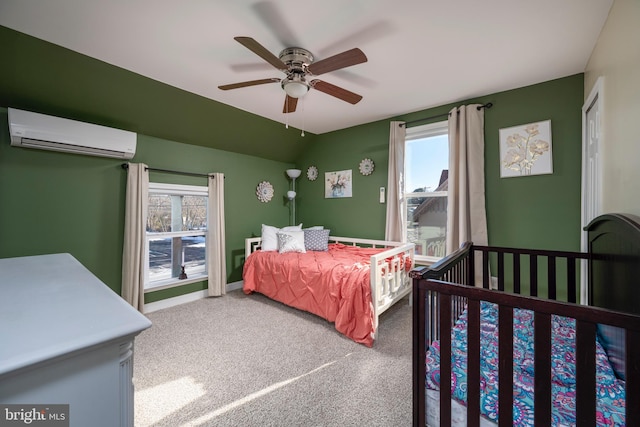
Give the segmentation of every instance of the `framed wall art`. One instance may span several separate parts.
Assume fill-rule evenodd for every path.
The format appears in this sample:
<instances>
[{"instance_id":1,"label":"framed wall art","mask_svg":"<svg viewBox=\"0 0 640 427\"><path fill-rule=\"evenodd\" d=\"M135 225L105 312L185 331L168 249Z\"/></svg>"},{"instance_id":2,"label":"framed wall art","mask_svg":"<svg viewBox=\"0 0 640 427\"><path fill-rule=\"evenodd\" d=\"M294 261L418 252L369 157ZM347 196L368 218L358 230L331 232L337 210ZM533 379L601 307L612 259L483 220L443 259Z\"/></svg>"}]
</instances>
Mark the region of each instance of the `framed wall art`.
<instances>
[{"instance_id":1,"label":"framed wall art","mask_svg":"<svg viewBox=\"0 0 640 427\"><path fill-rule=\"evenodd\" d=\"M551 121L548 120L529 124L499 129L500 151L500 178L546 174L553 174L552 159Z\"/></svg>"},{"instance_id":2,"label":"framed wall art","mask_svg":"<svg viewBox=\"0 0 640 427\"><path fill-rule=\"evenodd\" d=\"M337 198L352 197L352 170L341 170L343 171L327 172L325 174L325 198Z\"/></svg>"}]
</instances>

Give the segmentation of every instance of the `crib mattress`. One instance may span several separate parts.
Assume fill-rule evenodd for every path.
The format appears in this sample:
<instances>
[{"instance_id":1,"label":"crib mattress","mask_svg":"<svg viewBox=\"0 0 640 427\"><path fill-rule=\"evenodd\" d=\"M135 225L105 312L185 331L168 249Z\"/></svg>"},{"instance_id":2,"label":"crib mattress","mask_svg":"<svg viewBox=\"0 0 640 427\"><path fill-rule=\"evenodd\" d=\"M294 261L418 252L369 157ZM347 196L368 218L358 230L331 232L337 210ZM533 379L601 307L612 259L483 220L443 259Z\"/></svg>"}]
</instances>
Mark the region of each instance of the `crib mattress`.
<instances>
[{"instance_id":1,"label":"crib mattress","mask_svg":"<svg viewBox=\"0 0 640 427\"><path fill-rule=\"evenodd\" d=\"M552 426L575 425L575 335L575 320L559 316L552 316ZM534 324L533 311L515 309L513 326L514 330L514 402L513 415L514 425L533 425L534 413ZM480 330L481 338L481 396L480 409L483 416L493 421L498 421L498 310L496 305L482 301ZM598 425L624 426L625 398L624 383L617 378L601 345L598 341L596 345L597 421ZM463 405L466 401L467 315L466 310L452 329L452 398ZM438 340L433 342L427 354L426 360L427 368L426 389L439 390L440 378L440 349ZM434 403L427 401L427 405Z\"/></svg>"}]
</instances>

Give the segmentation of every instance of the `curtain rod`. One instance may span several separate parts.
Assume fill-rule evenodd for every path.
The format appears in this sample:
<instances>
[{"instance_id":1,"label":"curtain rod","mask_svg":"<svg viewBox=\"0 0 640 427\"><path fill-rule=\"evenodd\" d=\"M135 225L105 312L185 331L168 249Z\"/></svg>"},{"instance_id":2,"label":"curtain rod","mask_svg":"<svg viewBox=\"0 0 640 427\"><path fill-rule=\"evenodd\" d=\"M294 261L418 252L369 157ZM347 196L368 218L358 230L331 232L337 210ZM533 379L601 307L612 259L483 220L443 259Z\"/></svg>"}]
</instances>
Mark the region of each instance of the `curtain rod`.
<instances>
[{"instance_id":1,"label":"curtain rod","mask_svg":"<svg viewBox=\"0 0 640 427\"><path fill-rule=\"evenodd\" d=\"M399 124L400 127L405 126L405 127L409 125L429 120L440 118L444 118L449 116L449 113L444 113L442 114L433 116L419 119ZM483 108L487 108L488 109L492 107L494 105L490 102L488 103L487 103L477 107L477 111Z\"/></svg>"},{"instance_id":2,"label":"curtain rod","mask_svg":"<svg viewBox=\"0 0 640 427\"><path fill-rule=\"evenodd\" d=\"M156 172L160 172L174 174L189 176L199 177L203 177L207 178L211 175L206 174L189 172L185 172L165 169L153 168L149 167L145 167L145 170ZM128 169L128 163L124 163L121 165L124 170Z\"/></svg>"}]
</instances>

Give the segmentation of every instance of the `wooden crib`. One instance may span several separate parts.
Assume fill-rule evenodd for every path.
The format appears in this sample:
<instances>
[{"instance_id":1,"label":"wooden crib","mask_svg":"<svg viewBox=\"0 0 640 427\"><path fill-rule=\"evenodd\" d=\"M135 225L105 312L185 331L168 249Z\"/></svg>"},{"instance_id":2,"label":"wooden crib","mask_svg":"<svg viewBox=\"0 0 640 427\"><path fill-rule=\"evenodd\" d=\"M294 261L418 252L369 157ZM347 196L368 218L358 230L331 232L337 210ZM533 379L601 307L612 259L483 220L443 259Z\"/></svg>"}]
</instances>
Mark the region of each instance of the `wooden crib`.
<instances>
[{"instance_id":1,"label":"wooden crib","mask_svg":"<svg viewBox=\"0 0 640 427\"><path fill-rule=\"evenodd\" d=\"M624 382L616 372L615 386L622 389L625 399L613 402L622 407L616 419L624 425L640 425L640 291L640 218L628 215L612 214L599 217L587 226L589 253L518 249L478 246L468 242L433 266L414 269L411 273L413 280L413 383L414 425L488 425L511 426L524 421L518 419L519 396L526 395L514 385L514 370L524 372L519 359L514 362L514 341L514 313L531 315L533 354L530 362L533 377L531 381L532 408L526 419L536 426L563 425L557 413L555 372L553 366L552 320L568 320L576 329L567 334L575 337L575 374L566 383L573 384L572 416L578 426L594 426L603 422L596 391L600 381L600 366L596 369L596 347L602 347L609 360L622 364ZM481 338L492 325L481 326L481 314L496 309L497 356L493 365L479 354L488 352ZM588 271L588 306L577 304L580 285L580 268L584 264ZM487 398L487 365L496 370L496 398ZM466 354L456 358L458 342L452 342L452 334L466 337ZM620 337L612 342L602 339L608 330L606 325L616 327ZM626 350L617 361L612 356L621 346ZM462 359L464 376L453 373ZM497 408L515 408L511 410L497 412ZM440 382L435 388L433 378ZM487 402L495 403L495 410ZM426 364L437 360L438 364Z\"/></svg>"}]
</instances>

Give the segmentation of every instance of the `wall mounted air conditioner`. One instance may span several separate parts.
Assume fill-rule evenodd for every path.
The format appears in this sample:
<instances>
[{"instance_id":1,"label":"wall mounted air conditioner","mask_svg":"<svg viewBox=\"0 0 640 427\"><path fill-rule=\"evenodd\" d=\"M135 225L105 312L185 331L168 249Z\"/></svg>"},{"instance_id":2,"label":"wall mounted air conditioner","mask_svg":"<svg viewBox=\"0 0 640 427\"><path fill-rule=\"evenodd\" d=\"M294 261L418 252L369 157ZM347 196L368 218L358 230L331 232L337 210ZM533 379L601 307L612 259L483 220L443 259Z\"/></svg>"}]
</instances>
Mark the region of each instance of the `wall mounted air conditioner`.
<instances>
[{"instance_id":1,"label":"wall mounted air conditioner","mask_svg":"<svg viewBox=\"0 0 640 427\"><path fill-rule=\"evenodd\" d=\"M135 155L137 138L136 133L93 124L86 123L12 108L8 108L9 127L11 140L11 145L20 147L59 151L79 154L126 159L130 159Z\"/></svg>"}]
</instances>

